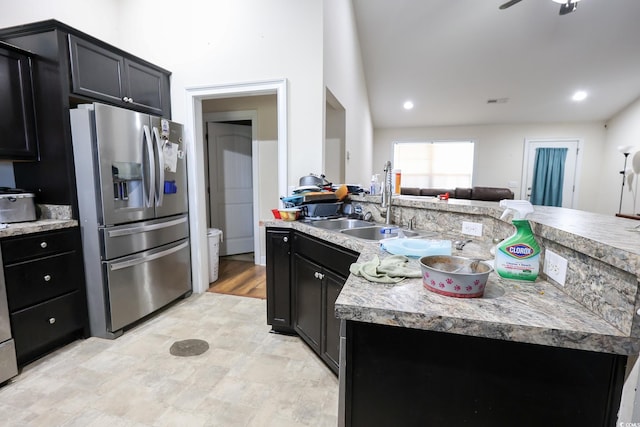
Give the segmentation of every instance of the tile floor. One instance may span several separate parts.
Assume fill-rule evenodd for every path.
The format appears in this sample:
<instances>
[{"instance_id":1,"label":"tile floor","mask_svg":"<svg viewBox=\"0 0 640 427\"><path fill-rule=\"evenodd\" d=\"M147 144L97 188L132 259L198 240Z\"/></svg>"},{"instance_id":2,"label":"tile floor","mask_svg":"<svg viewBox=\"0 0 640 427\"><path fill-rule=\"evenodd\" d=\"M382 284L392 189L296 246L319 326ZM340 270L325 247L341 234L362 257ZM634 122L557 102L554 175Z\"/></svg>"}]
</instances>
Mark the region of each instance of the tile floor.
<instances>
[{"instance_id":1,"label":"tile floor","mask_svg":"<svg viewBox=\"0 0 640 427\"><path fill-rule=\"evenodd\" d=\"M264 300L210 293L206 292L181 301L113 341L95 338L77 341L27 366L20 375L0 389L0 425L5 426L109 426L221 426L337 426L338 379L299 338L268 333L270 329L266 322L266 304ZM211 347L203 355L191 357L175 357L168 350L175 341L192 338L206 340Z\"/></svg>"}]
</instances>

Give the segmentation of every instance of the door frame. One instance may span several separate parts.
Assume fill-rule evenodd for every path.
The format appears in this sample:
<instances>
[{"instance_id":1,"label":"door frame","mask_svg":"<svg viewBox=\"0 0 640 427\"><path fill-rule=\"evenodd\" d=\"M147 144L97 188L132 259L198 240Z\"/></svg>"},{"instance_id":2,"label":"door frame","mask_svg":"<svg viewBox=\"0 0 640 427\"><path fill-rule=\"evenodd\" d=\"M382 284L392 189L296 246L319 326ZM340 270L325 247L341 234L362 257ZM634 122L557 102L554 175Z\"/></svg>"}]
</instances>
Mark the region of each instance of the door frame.
<instances>
[{"instance_id":1,"label":"door frame","mask_svg":"<svg viewBox=\"0 0 640 427\"><path fill-rule=\"evenodd\" d=\"M188 162L191 158L190 166L187 170L189 193L189 216L191 243L192 277L192 288L194 293L204 293L208 288L208 264L207 247L206 198L204 166L204 142L202 101L207 99L228 98L236 96L250 96L276 94L277 102L278 160L278 194L287 194L287 185L288 167L287 160L288 136L287 79L274 80L191 87L186 87L185 139ZM265 257L261 245L256 248L255 256L262 264Z\"/></svg>"},{"instance_id":2,"label":"door frame","mask_svg":"<svg viewBox=\"0 0 640 427\"><path fill-rule=\"evenodd\" d=\"M204 132L207 132L207 123L212 122L251 120L251 134L252 142L251 146L252 166L252 211L254 220L253 223L253 236L254 258L257 264L260 259L258 255L261 251L256 251L260 246L259 223L256 219L259 219L259 204L260 184L258 174L258 151L257 120L257 110L243 110L239 111L216 112L203 114L203 120ZM206 139L204 144L209 148ZM203 159L208 159L208 156L204 156Z\"/></svg>"},{"instance_id":3,"label":"door frame","mask_svg":"<svg viewBox=\"0 0 640 427\"><path fill-rule=\"evenodd\" d=\"M524 148L522 168L522 173L520 195L520 199L526 199L529 156L531 144L536 143L550 143L549 147L558 147L558 145L550 145L554 143L560 143L560 147L563 142L577 142L577 151L575 171L573 187L573 195L571 207L569 208L576 209L578 205L579 183L579 178L581 173L582 157L582 152L583 142L581 138L570 138L565 137L561 138L526 138L524 142Z\"/></svg>"}]
</instances>

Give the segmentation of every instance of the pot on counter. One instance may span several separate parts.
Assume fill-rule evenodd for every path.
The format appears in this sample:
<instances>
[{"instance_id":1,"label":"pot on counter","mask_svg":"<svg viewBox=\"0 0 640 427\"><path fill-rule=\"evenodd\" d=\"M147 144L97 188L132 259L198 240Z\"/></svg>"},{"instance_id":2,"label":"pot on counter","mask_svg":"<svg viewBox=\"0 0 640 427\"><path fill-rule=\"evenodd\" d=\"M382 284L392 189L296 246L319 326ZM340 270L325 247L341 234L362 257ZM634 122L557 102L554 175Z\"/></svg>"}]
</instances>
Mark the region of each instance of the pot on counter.
<instances>
[{"instance_id":1,"label":"pot on counter","mask_svg":"<svg viewBox=\"0 0 640 427\"><path fill-rule=\"evenodd\" d=\"M0 223L9 223L33 221L36 220L36 216L34 198L35 197L33 193L28 193L18 189L8 189L2 188L0 191Z\"/></svg>"},{"instance_id":2,"label":"pot on counter","mask_svg":"<svg viewBox=\"0 0 640 427\"><path fill-rule=\"evenodd\" d=\"M299 181L299 186L315 186L320 187L331 186L331 183L325 179L325 175L321 174L320 176L311 173L309 175L301 177Z\"/></svg>"}]
</instances>

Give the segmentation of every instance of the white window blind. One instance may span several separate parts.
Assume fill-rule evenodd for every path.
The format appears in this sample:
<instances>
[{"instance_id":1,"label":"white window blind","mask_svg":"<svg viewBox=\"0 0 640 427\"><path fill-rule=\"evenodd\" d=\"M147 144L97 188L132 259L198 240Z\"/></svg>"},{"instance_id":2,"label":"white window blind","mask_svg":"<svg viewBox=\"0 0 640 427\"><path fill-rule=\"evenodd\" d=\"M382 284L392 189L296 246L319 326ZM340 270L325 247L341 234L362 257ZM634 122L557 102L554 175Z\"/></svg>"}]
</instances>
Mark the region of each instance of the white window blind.
<instances>
[{"instance_id":1,"label":"white window blind","mask_svg":"<svg viewBox=\"0 0 640 427\"><path fill-rule=\"evenodd\" d=\"M394 157L393 168L402 170L402 187L435 188L441 188L472 187L474 148L474 143L470 141L429 141L425 142L394 142Z\"/></svg>"}]
</instances>

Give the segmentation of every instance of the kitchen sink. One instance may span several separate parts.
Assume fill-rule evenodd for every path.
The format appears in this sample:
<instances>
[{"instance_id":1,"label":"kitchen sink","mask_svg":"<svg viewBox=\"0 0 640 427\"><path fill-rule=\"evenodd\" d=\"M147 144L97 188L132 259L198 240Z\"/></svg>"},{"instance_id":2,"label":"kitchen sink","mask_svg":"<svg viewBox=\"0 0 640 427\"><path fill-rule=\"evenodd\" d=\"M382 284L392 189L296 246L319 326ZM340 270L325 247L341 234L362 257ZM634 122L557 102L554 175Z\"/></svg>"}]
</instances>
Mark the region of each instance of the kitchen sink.
<instances>
[{"instance_id":1,"label":"kitchen sink","mask_svg":"<svg viewBox=\"0 0 640 427\"><path fill-rule=\"evenodd\" d=\"M373 225L375 226L368 225L370 226L348 229L341 229L340 232L347 235L358 238L368 240L381 240L391 238L402 237L398 235L400 230L398 227L391 226ZM422 233L419 232L402 229L402 233L406 238L418 237L422 237Z\"/></svg>"},{"instance_id":2,"label":"kitchen sink","mask_svg":"<svg viewBox=\"0 0 640 427\"><path fill-rule=\"evenodd\" d=\"M351 229L365 227L370 227L373 225L371 222L357 219L339 218L334 219L316 220L309 222L309 225L325 229L332 230L336 230Z\"/></svg>"}]
</instances>

